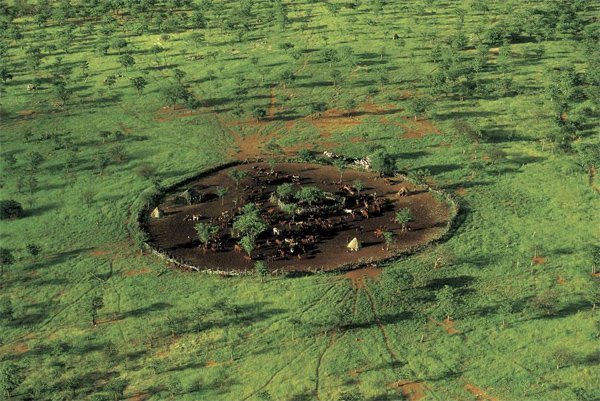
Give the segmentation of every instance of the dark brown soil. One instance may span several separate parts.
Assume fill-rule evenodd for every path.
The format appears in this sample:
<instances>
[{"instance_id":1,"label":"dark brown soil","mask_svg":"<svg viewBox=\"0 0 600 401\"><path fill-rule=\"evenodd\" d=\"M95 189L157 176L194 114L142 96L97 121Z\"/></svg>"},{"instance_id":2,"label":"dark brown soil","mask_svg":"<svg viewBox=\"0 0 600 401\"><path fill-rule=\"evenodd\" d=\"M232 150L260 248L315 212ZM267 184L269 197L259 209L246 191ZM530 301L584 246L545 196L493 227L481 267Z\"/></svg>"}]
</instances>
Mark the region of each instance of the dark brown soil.
<instances>
[{"instance_id":1,"label":"dark brown soil","mask_svg":"<svg viewBox=\"0 0 600 401\"><path fill-rule=\"evenodd\" d=\"M230 272L252 272L255 260L263 260L271 271L298 271L333 270L353 264L359 265L386 259L394 254L412 249L436 239L443 234L450 215L450 205L430 192L407 182L379 178L376 174L346 168L341 185L339 172L335 167L314 164L280 163L275 166L276 178L266 163L250 163L223 169L189 184L178 193L167 198L159 207L165 214L162 218L148 218L147 228L152 246L185 263L199 268ZM269 223L269 229L258 237L251 261L245 253L233 250L239 239L231 237L232 220L222 223L217 242L212 248L218 250L201 249L194 226L198 223L219 224L218 218L225 210L236 216L240 210L233 204L236 199L257 203L261 210L261 217ZM278 185L291 181L291 176L300 176L296 186L314 186L333 194L346 196L346 208L357 212L355 217L341 210L321 215L296 217L293 223L268 199ZM341 189L342 185L351 186L356 179L362 180L365 188L361 192L361 197L373 199L378 198L384 202L380 213L371 209L368 219L358 212L365 206L356 205L358 195L351 195ZM175 201L177 194L191 187L204 194L201 203L181 206ZM414 220L408 224L409 230L404 232L393 219L396 211L403 207L410 207ZM382 227L395 234L395 240L388 250L385 246L384 240L376 235L376 230ZM250 175L239 184L239 190L228 174L231 169L247 170ZM346 245L355 237L360 240L362 247L358 252L349 252ZM214 193L218 186L228 187L229 191L221 201ZM293 249L284 242L286 238L293 238L300 244ZM409 191L409 195L399 196L398 191L405 186ZM276 236L272 227L277 227L282 233ZM199 216L198 221L192 221L191 216ZM314 241L300 241L314 236ZM323 225L330 225L328 230Z\"/></svg>"}]
</instances>

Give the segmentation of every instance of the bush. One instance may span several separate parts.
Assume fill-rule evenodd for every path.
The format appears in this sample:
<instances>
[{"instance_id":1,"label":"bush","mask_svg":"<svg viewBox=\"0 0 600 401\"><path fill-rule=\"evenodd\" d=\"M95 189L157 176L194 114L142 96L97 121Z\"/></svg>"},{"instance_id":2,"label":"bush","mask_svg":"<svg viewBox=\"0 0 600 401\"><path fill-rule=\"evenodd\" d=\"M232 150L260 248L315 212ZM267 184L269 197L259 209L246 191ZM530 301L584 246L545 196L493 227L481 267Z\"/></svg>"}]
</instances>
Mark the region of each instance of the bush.
<instances>
[{"instance_id":1,"label":"bush","mask_svg":"<svg viewBox=\"0 0 600 401\"><path fill-rule=\"evenodd\" d=\"M0 201L0 219L4 220L5 219L11 219L20 218L24 216L24 212L22 207L20 203L16 201L12 200L6 200L4 201Z\"/></svg>"}]
</instances>

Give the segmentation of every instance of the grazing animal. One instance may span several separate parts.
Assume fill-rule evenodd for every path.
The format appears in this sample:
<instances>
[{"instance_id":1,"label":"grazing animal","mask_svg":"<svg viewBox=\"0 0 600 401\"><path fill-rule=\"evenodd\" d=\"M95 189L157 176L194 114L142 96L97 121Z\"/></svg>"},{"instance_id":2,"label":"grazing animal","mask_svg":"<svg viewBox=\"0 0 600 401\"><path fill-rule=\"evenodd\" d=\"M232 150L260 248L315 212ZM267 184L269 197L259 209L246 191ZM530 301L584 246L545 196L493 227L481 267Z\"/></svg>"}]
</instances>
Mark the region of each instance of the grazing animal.
<instances>
[{"instance_id":1,"label":"grazing animal","mask_svg":"<svg viewBox=\"0 0 600 401\"><path fill-rule=\"evenodd\" d=\"M400 189L397 193L398 196L404 196L409 195L409 190L404 186L400 188Z\"/></svg>"},{"instance_id":2,"label":"grazing animal","mask_svg":"<svg viewBox=\"0 0 600 401\"><path fill-rule=\"evenodd\" d=\"M281 231L276 227L273 227L273 235L279 236L280 234L281 236Z\"/></svg>"},{"instance_id":3,"label":"grazing animal","mask_svg":"<svg viewBox=\"0 0 600 401\"><path fill-rule=\"evenodd\" d=\"M366 208L362 209L360 209L360 214L361 212L362 216L368 219L369 217L369 210Z\"/></svg>"},{"instance_id":4,"label":"grazing animal","mask_svg":"<svg viewBox=\"0 0 600 401\"><path fill-rule=\"evenodd\" d=\"M241 253L242 251L242 249L240 245L239 244L235 244L233 250L237 253Z\"/></svg>"},{"instance_id":5,"label":"grazing animal","mask_svg":"<svg viewBox=\"0 0 600 401\"><path fill-rule=\"evenodd\" d=\"M193 215L191 216L192 220L193 221L199 221L201 217L200 215Z\"/></svg>"}]
</instances>

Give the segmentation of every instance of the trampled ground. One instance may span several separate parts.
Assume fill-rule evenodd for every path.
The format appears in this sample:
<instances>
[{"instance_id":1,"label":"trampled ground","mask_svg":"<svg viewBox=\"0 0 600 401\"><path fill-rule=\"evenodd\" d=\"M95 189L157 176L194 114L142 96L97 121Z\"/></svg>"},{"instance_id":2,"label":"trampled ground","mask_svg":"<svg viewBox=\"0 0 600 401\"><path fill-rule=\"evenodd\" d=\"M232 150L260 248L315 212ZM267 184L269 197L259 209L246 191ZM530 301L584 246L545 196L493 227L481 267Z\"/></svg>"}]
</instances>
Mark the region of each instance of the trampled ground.
<instances>
[{"instance_id":1,"label":"trampled ground","mask_svg":"<svg viewBox=\"0 0 600 401\"><path fill-rule=\"evenodd\" d=\"M384 260L398 253L413 250L438 238L446 232L452 214L450 205L426 190L401 179L381 179L378 174L345 169L340 183L340 173L334 166L300 163L278 163L272 173L267 163L250 163L224 169L188 184L158 206L164 213L164 217L148 219L148 226L151 245L184 262L200 268L222 271L254 271L253 260L265 261L269 270L278 272L331 270ZM290 218L268 199L284 183L293 184L296 190L306 186L317 187L324 191L346 199L346 204L337 210ZM262 218L268 221L270 227L258 238L252 261L242 252L233 250L239 240L230 236L232 222L242 200L260 205ZM219 229L219 250L202 251L194 227L198 223L216 224L224 213L230 216ZM175 198L189 187L203 195L204 200L189 206L176 204ZM394 221L395 212L403 208L410 208L413 221L408 224L408 230L403 231L401 225ZM244 171L249 174L237 187L228 174L233 170ZM361 245L361 250L349 252L346 245L355 237ZM221 200L215 194L216 188L228 184L230 189ZM387 247L381 234L385 230L394 234L394 241ZM358 179L365 186L359 194L351 185ZM376 213L371 204L375 196L383 206ZM402 188L408 191L406 195L397 195ZM199 218L195 221L189 218L195 215ZM365 199L358 202L358 195ZM279 233L274 235L273 228Z\"/></svg>"}]
</instances>

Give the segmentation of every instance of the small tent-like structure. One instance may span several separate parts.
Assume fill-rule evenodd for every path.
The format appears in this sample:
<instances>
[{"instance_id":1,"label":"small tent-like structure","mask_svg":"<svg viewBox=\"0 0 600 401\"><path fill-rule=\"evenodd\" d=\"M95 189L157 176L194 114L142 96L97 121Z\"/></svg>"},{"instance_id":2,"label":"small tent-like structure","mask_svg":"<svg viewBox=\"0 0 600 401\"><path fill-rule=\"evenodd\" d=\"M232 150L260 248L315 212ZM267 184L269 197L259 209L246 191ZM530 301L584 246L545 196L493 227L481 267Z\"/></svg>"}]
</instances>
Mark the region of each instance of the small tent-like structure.
<instances>
[{"instance_id":1,"label":"small tent-like structure","mask_svg":"<svg viewBox=\"0 0 600 401\"><path fill-rule=\"evenodd\" d=\"M202 193L193 188L190 188L183 192L177 197L179 202L184 204L191 205L202 201Z\"/></svg>"},{"instance_id":2,"label":"small tent-like structure","mask_svg":"<svg viewBox=\"0 0 600 401\"><path fill-rule=\"evenodd\" d=\"M155 207L151 213L150 216L153 218L159 218L163 217L163 212L157 207Z\"/></svg>"},{"instance_id":3,"label":"small tent-like structure","mask_svg":"<svg viewBox=\"0 0 600 401\"><path fill-rule=\"evenodd\" d=\"M360 250L361 246L360 242L355 236L347 245L347 249L352 252L356 252L356 251Z\"/></svg>"}]
</instances>

